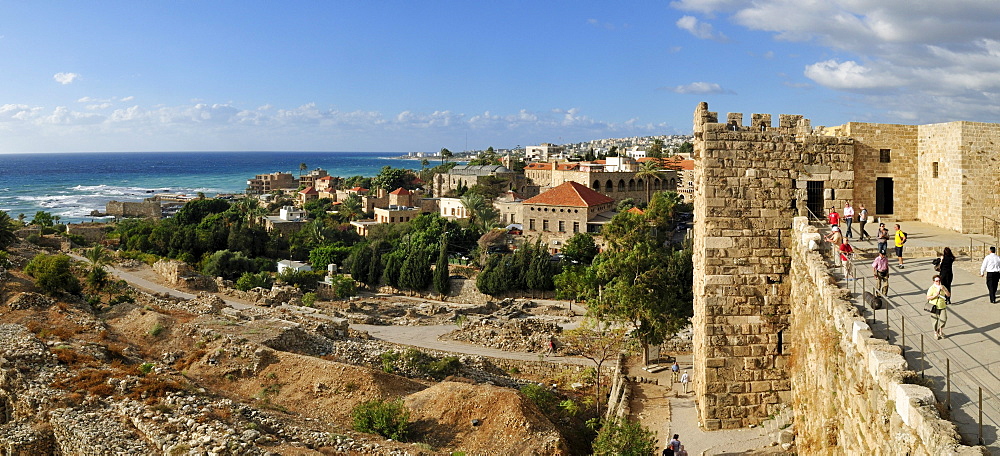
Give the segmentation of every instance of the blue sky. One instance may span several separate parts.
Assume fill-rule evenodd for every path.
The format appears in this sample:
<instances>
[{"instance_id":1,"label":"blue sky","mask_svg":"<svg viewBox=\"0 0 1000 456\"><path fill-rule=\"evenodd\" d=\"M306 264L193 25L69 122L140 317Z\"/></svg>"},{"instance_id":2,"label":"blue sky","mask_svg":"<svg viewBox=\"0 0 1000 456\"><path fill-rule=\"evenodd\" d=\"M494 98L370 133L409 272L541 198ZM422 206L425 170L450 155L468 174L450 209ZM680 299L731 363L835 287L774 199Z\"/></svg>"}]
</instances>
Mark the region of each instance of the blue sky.
<instances>
[{"instance_id":1,"label":"blue sky","mask_svg":"<svg viewBox=\"0 0 1000 456\"><path fill-rule=\"evenodd\" d=\"M490 2L460 1L298 1L44 2L0 1L0 152L198 151L205 150L408 151L461 150L654 134L690 134L694 106L706 100L713 111L804 115L816 125L837 125L852 121L914 124L963 120L1000 123L1000 1L843 0L686 0L653 2L559 1Z\"/></svg>"}]
</instances>

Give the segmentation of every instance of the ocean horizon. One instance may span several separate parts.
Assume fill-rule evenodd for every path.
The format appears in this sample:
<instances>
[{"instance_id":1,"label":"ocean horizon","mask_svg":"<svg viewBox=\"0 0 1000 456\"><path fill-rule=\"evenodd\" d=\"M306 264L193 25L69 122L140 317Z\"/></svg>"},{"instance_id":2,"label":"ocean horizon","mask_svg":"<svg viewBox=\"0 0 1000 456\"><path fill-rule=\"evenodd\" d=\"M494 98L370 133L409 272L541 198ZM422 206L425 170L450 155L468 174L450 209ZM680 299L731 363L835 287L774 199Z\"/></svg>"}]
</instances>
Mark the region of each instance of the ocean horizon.
<instances>
[{"instance_id":1,"label":"ocean horizon","mask_svg":"<svg viewBox=\"0 0 1000 456\"><path fill-rule=\"evenodd\" d=\"M306 163L308 171L321 167L331 175L346 177L358 175L373 177L384 166L419 170L421 159L400 159L406 152L344 152L234 151L229 152L125 152L9 153L0 155L0 209L14 218L23 213L26 220L31 220L37 211L45 211L59 216L62 222L98 221L103 219L89 216L94 209L103 212L108 201L141 201L157 193L206 194L244 193L246 181L258 174L289 172L298 176L301 163Z\"/></svg>"}]
</instances>

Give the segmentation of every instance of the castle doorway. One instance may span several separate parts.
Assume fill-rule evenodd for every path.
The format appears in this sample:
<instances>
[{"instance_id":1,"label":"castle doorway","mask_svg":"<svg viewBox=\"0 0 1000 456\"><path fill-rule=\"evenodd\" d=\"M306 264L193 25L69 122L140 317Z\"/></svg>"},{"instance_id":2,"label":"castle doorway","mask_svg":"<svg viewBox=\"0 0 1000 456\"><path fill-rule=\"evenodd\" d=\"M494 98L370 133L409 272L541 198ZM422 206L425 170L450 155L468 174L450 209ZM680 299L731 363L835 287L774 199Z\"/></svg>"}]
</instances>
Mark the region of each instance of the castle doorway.
<instances>
[{"instance_id":1,"label":"castle doorway","mask_svg":"<svg viewBox=\"0 0 1000 456\"><path fill-rule=\"evenodd\" d=\"M810 212L821 219L823 218L824 210L824 194L823 196L824 185L824 181L806 181L807 197L807 207Z\"/></svg>"},{"instance_id":2,"label":"castle doorway","mask_svg":"<svg viewBox=\"0 0 1000 456\"><path fill-rule=\"evenodd\" d=\"M893 179L886 177L878 177L876 180L876 214L893 214Z\"/></svg>"}]
</instances>

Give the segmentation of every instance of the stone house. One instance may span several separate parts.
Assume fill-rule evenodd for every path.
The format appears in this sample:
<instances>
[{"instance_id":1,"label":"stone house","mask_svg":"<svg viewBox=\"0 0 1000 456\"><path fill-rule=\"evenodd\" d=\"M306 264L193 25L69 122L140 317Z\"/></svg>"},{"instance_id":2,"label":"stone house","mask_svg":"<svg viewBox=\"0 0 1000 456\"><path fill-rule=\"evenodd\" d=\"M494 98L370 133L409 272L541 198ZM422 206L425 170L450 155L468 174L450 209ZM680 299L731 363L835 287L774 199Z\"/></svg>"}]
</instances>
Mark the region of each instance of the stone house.
<instances>
[{"instance_id":1,"label":"stone house","mask_svg":"<svg viewBox=\"0 0 1000 456\"><path fill-rule=\"evenodd\" d=\"M580 232L599 233L603 225L608 223L614 215L615 200L597 192L580 183L569 181L531 198L505 206L507 212L501 214L501 219L518 221L522 224L524 237L540 237L543 242L549 245L550 250L554 253L559 251L563 243L575 234Z\"/></svg>"},{"instance_id":2,"label":"stone house","mask_svg":"<svg viewBox=\"0 0 1000 456\"><path fill-rule=\"evenodd\" d=\"M246 194L264 194L276 190L293 189L298 188L298 183L291 173L274 172L274 173L257 175L253 178L248 180Z\"/></svg>"},{"instance_id":3,"label":"stone house","mask_svg":"<svg viewBox=\"0 0 1000 456\"><path fill-rule=\"evenodd\" d=\"M278 216L264 216L263 219L264 228L269 232L277 231L282 236L297 232L303 228L308 221L307 214L304 210L291 206L287 206L280 208Z\"/></svg>"},{"instance_id":4,"label":"stone house","mask_svg":"<svg viewBox=\"0 0 1000 456\"><path fill-rule=\"evenodd\" d=\"M525 191L526 182L524 176L504 166L494 165L457 165L447 173L435 174L432 180L432 186L435 196L442 196L451 191L457 190L460 186L471 187L479 183L489 176L505 181L508 189L521 192Z\"/></svg>"},{"instance_id":5,"label":"stone house","mask_svg":"<svg viewBox=\"0 0 1000 456\"><path fill-rule=\"evenodd\" d=\"M303 206L310 201L314 201L319 199L319 192L315 188L310 186L305 188L296 193L298 203Z\"/></svg>"},{"instance_id":6,"label":"stone house","mask_svg":"<svg viewBox=\"0 0 1000 456\"><path fill-rule=\"evenodd\" d=\"M638 175L639 163L629 157L608 157L607 159L590 162L537 162L526 165L524 172L530 188L537 188L537 192L541 193L567 182L576 182L587 186L596 191L612 198L616 203L630 198L639 203L646 203L646 182ZM665 169L661 171L663 178L653 178L649 183L649 194L666 190L676 190L678 180L676 170Z\"/></svg>"}]
</instances>

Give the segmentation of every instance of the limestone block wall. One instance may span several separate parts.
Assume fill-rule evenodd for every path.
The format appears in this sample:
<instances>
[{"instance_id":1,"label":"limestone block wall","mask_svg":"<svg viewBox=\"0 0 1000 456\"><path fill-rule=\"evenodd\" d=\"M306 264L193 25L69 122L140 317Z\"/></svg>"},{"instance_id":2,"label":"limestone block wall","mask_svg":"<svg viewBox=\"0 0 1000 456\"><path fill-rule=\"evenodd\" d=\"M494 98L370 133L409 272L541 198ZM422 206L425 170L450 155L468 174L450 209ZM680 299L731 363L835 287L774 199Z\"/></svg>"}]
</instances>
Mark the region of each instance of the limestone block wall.
<instances>
[{"instance_id":1,"label":"limestone block wall","mask_svg":"<svg viewBox=\"0 0 1000 456\"><path fill-rule=\"evenodd\" d=\"M917 171L918 187L919 219L924 222L961 232L964 221L962 202L965 198L963 194L965 190L963 184L965 180L963 159L965 147L963 139L963 121L919 126L918 145L919 150ZM934 173L935 164L938 171L936 177Z\"/></svg>"},{"instance_id":2,"label":"limestone block wall","mask_svg":"<svg viewBox=\"0 0 1000 456\"><path fill-rule=\"evenodd\" d=\"M799 454L934 455L986 455L986 448L963 446L953 424L939 417L932 390L914 383L920 374L909 370L898 346L889 345L885 340L872 337L872 331L850 302L846 301L847 291L829 281L829 271L819 252L809 250L808 242L820 236L804 217L796 217L792 231L790 288L791 320L788 351L792 353L788 363L794 400L792 405L795 412L796 444Z\"/></svg>"},{"instance_id":3,"label":"limestone block wall","mask_svg":"<svg viewBox=\"0 0 1000 456\"><path fill-rule=\"evenodd\" d=\"M855 173L853 198L855 207L864 204L871 214L877 216L889 216L896 221L917 220L918 199L917 172L917 148L918 127L909 125L887 124L875 124L851 122L842 127L842 132L855 140L854 155L854 167ZM876 213L876 180L880 177L893 178L893 212L882 214ZM890 149L890 162L880 163L880 149ZM838 209L842 208L844 204L839 204Z\"/></svg>"},{"instance_id":4,"label":"limestone block wall","mask_svg":"<svg viewBox=\"0 0 1000 456\"><path fill-rule=\"evenodd\" d=\"M796 185L800 180L823 180L827 189L839 189L836 202L853 186L853 142L847 138L811 134L808 121L799 116L779 115L779 127L769 126L770 116L754 115L752 126L742 126L742 115L729 115L724 125L704 102L695 111L694 133L695 188L693 349L695 362L694 383L699 405L700 422L709 429L742 427L757 424L791 400L791 386L787 368L790 312L788 275L791 259L787 251L792 219L804 191Z\"/></svg>"}]
</instances>

